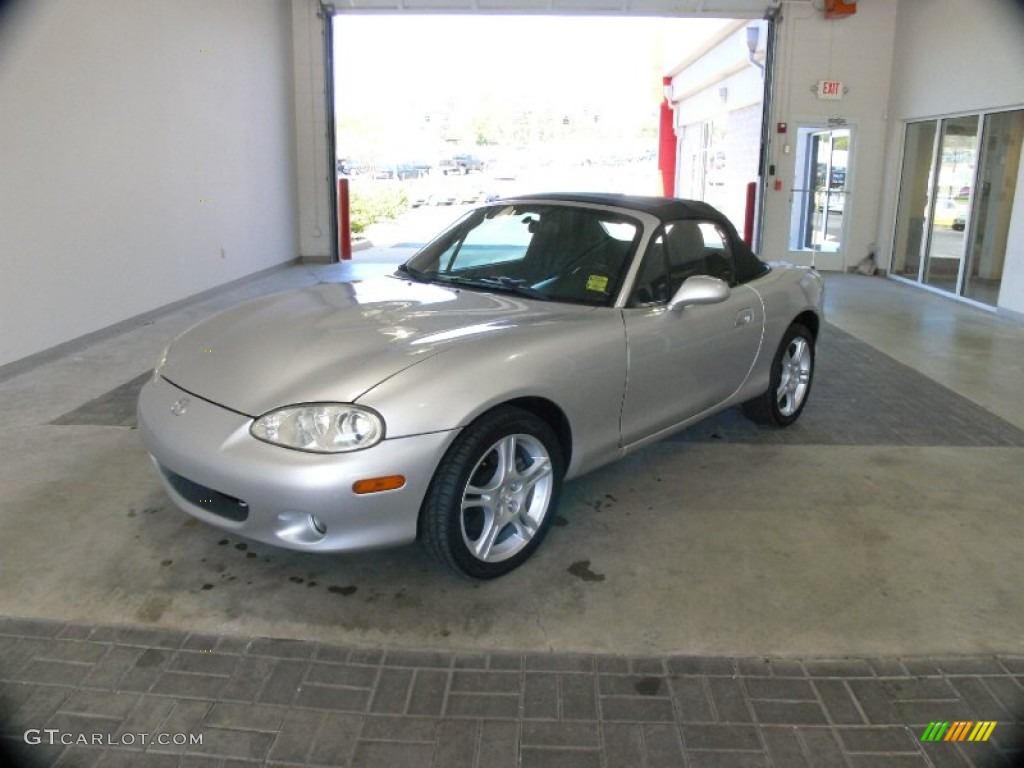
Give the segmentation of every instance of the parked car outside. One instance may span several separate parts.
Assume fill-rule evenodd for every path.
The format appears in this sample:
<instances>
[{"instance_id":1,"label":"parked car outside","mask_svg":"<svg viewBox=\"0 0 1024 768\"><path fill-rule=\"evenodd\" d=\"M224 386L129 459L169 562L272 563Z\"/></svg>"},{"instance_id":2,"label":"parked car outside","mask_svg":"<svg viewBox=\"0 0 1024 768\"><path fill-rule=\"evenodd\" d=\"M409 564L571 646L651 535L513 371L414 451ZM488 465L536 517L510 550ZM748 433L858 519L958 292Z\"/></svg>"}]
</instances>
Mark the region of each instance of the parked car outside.
<instances>
[{"instance_id":1,"label":"parked car outside","mask_svg":"<svg viewBox=\"0 0 1024 768\"><path fill-rule=\"evenodd\" d=\"M364 162L350 158L339 158L336 163L336 170L338 175L345 176L355 176L366 172L369 166Z\"/></svg>"},{"instance_id":2,"label":"parked car outside","mask_svg":"<svg viewBox=\"0 0 1024 768\"><path fill-rule=\"evenodd\" d=\"M407 161L398 163L380 163L375 166L374 177L380 179L393 179L402 180L420 178L429 174L433 166L429 162L419 161Z\"/></svg>"},{"instance_id":3,"label":"parked car outside","mask_svg":"<svg viewBox=\"0 0 1024 768\"><path fill-rule=\"evenodd\" d=\"M412 160L399 164L400 178L420 178L429 175L434 167L433 163L423 160Z\"/></svg>"},{"instance_id":4,"label":"parked car outside","mask_svg":"<svg viewBox=\"0 0 1024 768\"><path fill-rule=\"evenodd\" d=\"M801 416L811 391L825 286L815 270L762 262L747 248L727 219L705 203L673 199L586 194L509 198L473 208L389 276L352 283L323 284L251 300L200 323L171 342L139 396L139 429L167 494L181 509L210 525L259 542L312 553L347 552L420 540L440 562L471 578L494 578L524 563L539 546L556 515L562 484L737 404L755 421L785 428Z\"/></svg>"},{"instance_id":5,"label":"parked car outside","mask_svg":"<svg viewBox=\"0 0 1024 768\"><path fill-rule=\"evenodd\" d=\"M934 226L949 228L955 228L955 223L958 217L965 217L965 210L962 205L949 198L941 198L936 201L933 222Z\"/></svg>"},{"instance_id":6,"label":"parked car outside","mask_svg":"<svg viewBox=\"0 0 1024 768\"><path fill-rule=\"evenodd\" d=\"M829 212L842 214L844 211L847 192L841 189L826 190L823 188L817 190L815 194L815 204L818 211L824 211L827 203Z\"/></svg>"},{"instance_id":7,"label":"parked car outside","mask_svg":"<svg viewBox=\"0 0 1024 768\"><path fill-rule=\"evenodd\" d=\"M478 171L482 172L486 166L483 160L475 155L467 153L461 153L452 156L441 161L440 167L445 175L452 173L467 174L473 171Z\"/></svg>"}]
</instances>

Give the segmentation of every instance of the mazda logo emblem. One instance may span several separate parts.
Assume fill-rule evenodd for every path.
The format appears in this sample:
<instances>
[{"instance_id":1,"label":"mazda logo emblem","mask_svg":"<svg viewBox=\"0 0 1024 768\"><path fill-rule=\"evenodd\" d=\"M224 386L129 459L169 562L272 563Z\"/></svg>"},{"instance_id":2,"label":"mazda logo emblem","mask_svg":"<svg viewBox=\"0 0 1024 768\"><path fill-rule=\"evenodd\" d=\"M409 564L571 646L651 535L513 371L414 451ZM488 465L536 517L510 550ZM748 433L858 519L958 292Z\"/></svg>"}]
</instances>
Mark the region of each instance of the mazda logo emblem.
<instances>
[{"instance_id":1,"label":"mazda logo emblem","mask_svg":"<svg viewBox=\"0 0 1024 768\"><path fill-rule=\"evenodd\" d=\"M190 403L190 398L186 396L187 397L182 397L177 400L171 405L170 410L173 415L178 416L183 415L186 411Z\"/></svg>"}]
</instances>

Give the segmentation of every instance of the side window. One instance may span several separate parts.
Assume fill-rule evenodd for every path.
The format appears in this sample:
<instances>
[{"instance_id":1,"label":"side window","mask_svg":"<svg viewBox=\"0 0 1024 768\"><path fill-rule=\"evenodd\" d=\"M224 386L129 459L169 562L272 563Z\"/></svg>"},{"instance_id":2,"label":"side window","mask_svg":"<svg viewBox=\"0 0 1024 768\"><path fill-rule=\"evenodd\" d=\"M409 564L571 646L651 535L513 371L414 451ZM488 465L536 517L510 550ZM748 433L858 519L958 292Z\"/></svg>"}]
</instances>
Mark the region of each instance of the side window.
<instances>
[{"instance_id":1,"label":"side window","mask_svg":"<svg viewBox=\"0 0 1024 768\"><path fill-rule=\"evenodd\" d=\"M709 221L681 220L664 225L652 241L638 275L631 300L633 306L668 301L687 278L697 275L709 275L723 280L731 285L735 284L735 270L732 251L727 234L717 225Z\"/></svg>"},{"instance_id":2,"label":"side window","mask_svg":"<svg viewBox=\"0 0 1024 768\"><path fill-rule=\"evenodd\" d=\"M636 278L630 301L630 306L640 306L667 302L671 296L669 289L668 271L666 259L665 232L663 228L658 232L649 245Z\"/></svg>"},{"instance_id":3,"label":"side window","mask_svg":"<svg viewBox=\"0 0 1024 768\"><path fill-rule=\"evenodd\" d=\"M734 285L736 272L734 265L734 260L727 235L717 225L710 222L700 222L699 226L703 237L706 274L721 279L730 285Z\"/></svg>"},{"instance_id":4,"label":"side window","mask_svg":"<svg viewBox=\"0 0 1024 768\"><path fill-rule=\"evenodd\" d=\"M674 293L688 277L706 274L706 247L701 222L693 220L682 220L665 225L665 241L669 272L670 293Z\"/></svg>"},{"instance_id":5,"label":"side window","mask_svg":"<svg viewBox=\"0 0 1024 768\"><path fill-rule=\"evenodd\" d=\"M708 221L682 220L666 226L666 244L669 269L670 290L674 293L687 278L697 275L713 276L733 285L735 273L732 254L727 235L718 225Z\"/></svg>"}]
</instances>

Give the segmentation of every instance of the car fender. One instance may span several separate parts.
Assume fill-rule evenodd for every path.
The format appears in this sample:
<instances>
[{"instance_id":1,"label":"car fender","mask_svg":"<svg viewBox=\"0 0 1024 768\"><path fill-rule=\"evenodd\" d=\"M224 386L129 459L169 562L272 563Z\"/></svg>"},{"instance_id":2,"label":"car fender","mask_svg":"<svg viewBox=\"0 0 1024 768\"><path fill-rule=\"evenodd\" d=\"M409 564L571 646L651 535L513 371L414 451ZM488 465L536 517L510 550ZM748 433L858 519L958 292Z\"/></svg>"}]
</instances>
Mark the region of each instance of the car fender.
<instances>
[{"instance_id":1,"label":"car fender","mask_svg":"<svg viewBox=\"0 0 1024 768\"><path fill-rule=\"evenodd\" d=\"M524 398L539 398L550 402L565 415L571 438L571 455L567 476L579 474L621 456L619 419L626 380L627 353L625 335L620 312L609 308L597 308L576 320L555 325L541 324L521 327L492 338L483 338L454 346L380 383L359 397L357 403L374 409L385 419L387 439L463 428L484 413L504 403Z\"/></svg>"},{"instance_id":2,"label":"car fender","mask_svg":"<svg viewBox=\"0 0 1024 768\"><path fill-rule=\"evenodd\" d=\"M761 296L765 311L765 335L759 356L744 386L732 399L734 403L746 401L763 393L769 386L772 364L782 338L789 326L804 313L812 312L821 323L824 319L824 283L820 274L810 267L798 267L787 265L777 265L765 275L746 284Z\"/></svg>"}]
</instances>

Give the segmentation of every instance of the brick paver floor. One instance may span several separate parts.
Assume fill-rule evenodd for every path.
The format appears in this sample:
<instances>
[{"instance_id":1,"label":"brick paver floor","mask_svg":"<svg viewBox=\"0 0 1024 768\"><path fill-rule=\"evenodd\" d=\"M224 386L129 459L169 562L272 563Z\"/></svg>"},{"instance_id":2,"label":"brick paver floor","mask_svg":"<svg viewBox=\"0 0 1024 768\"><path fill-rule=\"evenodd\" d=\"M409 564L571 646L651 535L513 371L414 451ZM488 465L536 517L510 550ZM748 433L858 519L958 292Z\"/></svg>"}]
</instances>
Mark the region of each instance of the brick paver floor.
<instances>
[{"instance_id":1,"label":"brick paver floor","mask_svg":"<svg viewBox=\"0 0 1024 768\"><path fill-rule=\"evenodd\" d=\"M1024 764L1024 656L979 656L804 659L671 656L642 658L558 653L462 653L350 647L302 641L199 634L182 631L0 618L0 715L4 751L15 764L74 766L311 766L479 768L644 768L687 766L851 766L1018 766ZM986 742L920 741L929 724L967 722L995 722Z\"/></svg>"}]
</instances>

